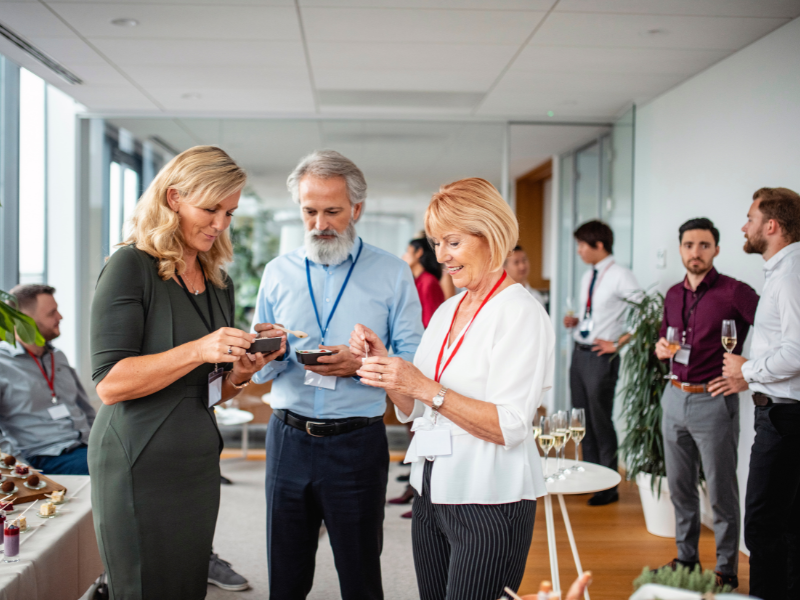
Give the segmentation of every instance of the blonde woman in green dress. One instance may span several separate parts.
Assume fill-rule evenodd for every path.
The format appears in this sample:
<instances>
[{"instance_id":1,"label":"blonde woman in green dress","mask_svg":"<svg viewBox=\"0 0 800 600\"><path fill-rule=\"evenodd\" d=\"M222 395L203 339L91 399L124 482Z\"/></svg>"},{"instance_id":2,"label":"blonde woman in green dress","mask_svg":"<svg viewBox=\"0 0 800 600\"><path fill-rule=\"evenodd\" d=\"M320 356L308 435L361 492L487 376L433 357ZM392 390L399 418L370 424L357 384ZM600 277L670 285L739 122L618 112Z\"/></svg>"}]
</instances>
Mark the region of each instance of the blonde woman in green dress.
<instances>
[{"instance_id":1,"label":"blonde woman in green dress","mask_svg":"<svg viewBox=\"0 0 800 600\"><path fill-rule=\"evenodd\" d=\"M246 180L245 172L220 148L199 145L180 154L164 167L140 199L130 224L131 236L109 259L98 281L91 314L91 345L93 376L102 405L90 434L89 454L94 522L100 552L108 574L112 599L121 600L177 598L184 600L205 599L209 560L219 505L219 454L222 444L211 404L234 397L266 363L286 353L285 337L279 350L268 355L247 353L255 335L233 327L234 301L233 283L221 267L232 260L232 245L227 231ZM283 333L271 329L266 335L277 338Z\"/></svg>"}]
</instances>

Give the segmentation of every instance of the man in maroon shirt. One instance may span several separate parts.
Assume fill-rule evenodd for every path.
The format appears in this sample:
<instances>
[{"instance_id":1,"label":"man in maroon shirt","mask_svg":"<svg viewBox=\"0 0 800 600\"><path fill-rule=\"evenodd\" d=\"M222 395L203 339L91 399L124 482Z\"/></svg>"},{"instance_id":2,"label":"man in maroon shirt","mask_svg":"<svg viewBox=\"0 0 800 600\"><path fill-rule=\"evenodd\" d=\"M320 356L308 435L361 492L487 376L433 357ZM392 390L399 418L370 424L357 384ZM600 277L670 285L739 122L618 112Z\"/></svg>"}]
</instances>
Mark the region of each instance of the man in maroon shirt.
<instances>
[{"instance_id":1,"label":"man in maroon shirt","mask_svg":"<svg viewBox=\"0 0 800 600\"><path fill-rule=\"evenodd\" d=\"M668 327L676 327L681 333L682 348L674 355L673 372L676 377L667 386L661 399L665 460L670 494L675 510L678 557L669 564L674 568L680 564L693 568L699 563L698 546L701 525L698 480L701 461L713 510L717 557L716 571L718 583L738 587L738 552L740 525L739 489L736 472L739 431L739 397L731 383L721 375L724 351L721 342L721 323L726 319L735 320L739 343L733 353L739 354L755 315L759 297L749 285L718 273L713 266L713 260L719 253L719 232L708 218L698 218L685 222L679 229L680 254L687 272L683 281L670 288L666 295L661 335L656 348L657 357L665 361L672 356L665 336Z\"/></svg>"}]
</instances>

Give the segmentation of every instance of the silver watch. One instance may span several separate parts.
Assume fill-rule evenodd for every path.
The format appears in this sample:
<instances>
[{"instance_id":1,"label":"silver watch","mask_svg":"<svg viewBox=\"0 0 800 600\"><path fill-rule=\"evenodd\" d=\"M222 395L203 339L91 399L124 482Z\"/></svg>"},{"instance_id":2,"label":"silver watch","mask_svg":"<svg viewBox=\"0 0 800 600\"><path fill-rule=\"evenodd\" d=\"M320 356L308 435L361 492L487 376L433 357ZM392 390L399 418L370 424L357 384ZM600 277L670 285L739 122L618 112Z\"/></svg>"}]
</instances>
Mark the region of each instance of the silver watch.
<instances>
[{"instance_id":1,"label":"silver watch","mask_svg":"<svg viewBox=\"0 0 800 600\"><path fill-rule=\"evenodd\" d=\"M442 387L437 394L437 395L432 398L432 409L438 411L444 403L445 396L448 390L446 387Z\"/></svg>"}]
</instances>

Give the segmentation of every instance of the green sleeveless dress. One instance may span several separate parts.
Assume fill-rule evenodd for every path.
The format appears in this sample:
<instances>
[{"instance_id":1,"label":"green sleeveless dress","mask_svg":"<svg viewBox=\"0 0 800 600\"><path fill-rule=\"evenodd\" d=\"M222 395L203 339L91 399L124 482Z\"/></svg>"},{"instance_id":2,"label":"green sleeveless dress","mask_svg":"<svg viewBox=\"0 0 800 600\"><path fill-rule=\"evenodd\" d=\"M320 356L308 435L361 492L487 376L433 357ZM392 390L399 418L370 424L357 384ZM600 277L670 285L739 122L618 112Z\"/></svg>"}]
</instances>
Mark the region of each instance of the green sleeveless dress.
<instances>
[{"instance_id":1,"label":"green sleeveless dress","mask_svg":"<svg viewBox=\"0 0 800 600\"><path fill-rule=\"evenodd\" d=\"M219 454L223 446L212 410L207 407L207 377L215 365L204 364L155 394L100 408L90 435L88 457L92 486L93 518L100 554L108 575L113 600L201 599L206 597L208 567L220 499ZM200 338L209 333L183 289L173 281L160 280L155 258L129 245L116 251L109 259L98 280L91 312L91 351L94 382L99 383L118 361L128 357L156 354ZM209 283L206 291L195 299L209 322L206 294L210 294L216 328L233 323L234 288L228 279L226 289L218 289Z\"/></svg>"}]
</instances>

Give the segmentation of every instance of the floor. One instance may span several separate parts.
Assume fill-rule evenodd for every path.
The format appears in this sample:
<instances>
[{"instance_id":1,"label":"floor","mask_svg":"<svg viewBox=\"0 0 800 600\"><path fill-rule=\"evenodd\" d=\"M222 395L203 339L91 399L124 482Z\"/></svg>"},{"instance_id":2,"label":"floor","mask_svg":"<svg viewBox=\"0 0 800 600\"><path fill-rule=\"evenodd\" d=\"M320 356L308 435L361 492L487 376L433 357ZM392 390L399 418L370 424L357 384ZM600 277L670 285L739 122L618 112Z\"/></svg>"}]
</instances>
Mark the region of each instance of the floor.
<instances>
[{"instance_id":1,"label":"floor","mask_svg":"<svg viewBox=\"0 0 800 600\"><path fill-rule=\"evenodd\" d=\"M624 481L620 488L620 502L604 507L587 507L586 496L565 498L584 569L593 571L594 577L590 592L593 600L628 598L632 592L632 582L645 566L658 567L675 557L674 541L647 533L636 486ZM251 582L252 589L239 593L225 592L209 585L208 599L226 600L268 597L265 539L264 483L263 451L251 453L254 460L228 459L222 461L222 470L235 484L222 487L222 499L214 550ZM410 540L410 521L399 518L406 506L386 506L385 543L382 558L385 596L388 600L418 600ZM541 580L550 578L543 503L540 501L528 564L520 593L537 592ZM332 554L323 530L317 557L317 568L310 600L334 600L340 598ZM576 573L559 509L556 502L554 508L561 582L572 582ZM704 526L700 543L701 561L706 568L714 568L714 534ZM394 462L391 467L388 497L399 495L405 487L394 478L406 469ZM740 555L740 593L748 590L749 564L746 556ZM238 452L226 452L224 456L236 456Z\"/></svg>"}]
</instances>

